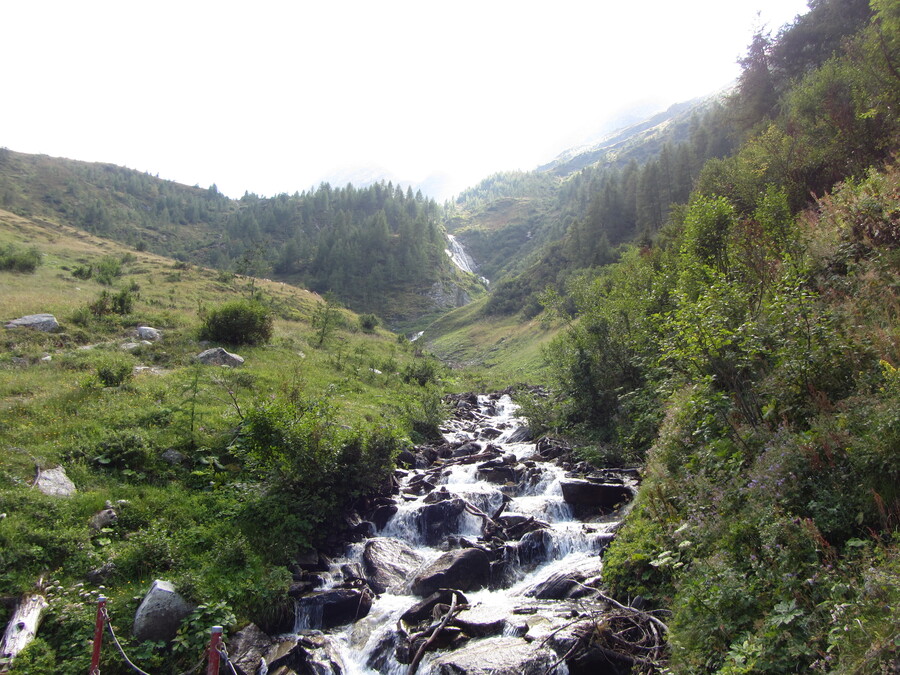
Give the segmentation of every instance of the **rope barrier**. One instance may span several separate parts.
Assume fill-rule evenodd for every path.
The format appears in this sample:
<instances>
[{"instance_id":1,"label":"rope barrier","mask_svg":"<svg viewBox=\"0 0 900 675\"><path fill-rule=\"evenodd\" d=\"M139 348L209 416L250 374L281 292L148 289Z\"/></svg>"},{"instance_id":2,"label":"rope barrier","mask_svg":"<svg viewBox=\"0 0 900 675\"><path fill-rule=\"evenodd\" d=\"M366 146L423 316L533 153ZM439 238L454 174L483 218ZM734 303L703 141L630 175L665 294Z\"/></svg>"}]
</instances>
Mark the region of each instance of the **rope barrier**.
<instances>
[{"instance_id":1,"label":"rope barrier","mask_svg":"<svg viewBox=\"0 0 900 675\"><path fill-rule=\"evenodd\" d=\"M129 659L115 634L114 630L108 616L108 612L104 609L103 612L105 621L115 645L125 661L133 670L141 675L150 675L137 666Z\"/></svg>"},{"instance_id":2,"label":"rope barrier","mask_svg":"<svg viewBox=\"0 0 900 675\"><path fill-rule=\"evenodd\" d=\"M97 615L90 670L88 675L100 675L99 666L103 623L107 627L112 638L113 643L128 666L140 675L150 675L139 667L129 658L114 631L106 606L106 599L103 595L98 600ZM214 625L211 630L211 640L201 659L195 667L182 675L187 675L198 672L204 661L208 660L207 667L207 675L218 674L219 670L220 657L224 659L232 675L239 675L228 655L227 649L222 639L223 627Z\"/></svg>"},{"instance_id":3,"label":"rope barrier","mask_svg":"<svg viewBox=\"0 0 900 675\"><path fill-rule=\"evenodd\" d=\"M234 666L230 660L227 651L227 649L224 643L220 643L219 648L219 652L233 675L238 675Z\"/></svg>"}]
</instances>

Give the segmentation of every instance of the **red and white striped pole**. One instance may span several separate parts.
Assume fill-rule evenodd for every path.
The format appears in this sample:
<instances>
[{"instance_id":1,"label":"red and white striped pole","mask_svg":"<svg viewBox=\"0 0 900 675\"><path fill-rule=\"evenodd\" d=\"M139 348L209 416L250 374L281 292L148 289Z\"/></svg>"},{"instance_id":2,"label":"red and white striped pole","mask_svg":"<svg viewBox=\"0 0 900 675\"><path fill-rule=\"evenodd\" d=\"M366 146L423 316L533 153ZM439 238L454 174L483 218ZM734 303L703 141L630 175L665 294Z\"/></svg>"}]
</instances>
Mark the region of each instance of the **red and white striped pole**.
<instances>
[{"instance_id":1,"label":"red and white striped pole","mask_svg":"<svg viewBox=\"0 0 900 675\"><path fill-rule=\"evenodd\" d=\"M99 675L100 671L99 667L102 642L103 629L105 620L106 604L107 598L99 595L98 600L91 664L89 675Z\"/></svg>"},{"instance_id":2,"label":"red and white striped pole","mask_svg":"<svg viewBox=\"0 0 900 675\"><path fill-rule=\"evenodd\" d=\"M208 651L208 658L207 675L218 675L220 664L220 653L219 649L222 643L222 638L223 626L213 626L211 629L211 636Z\"/></svg>"}]
</instances>

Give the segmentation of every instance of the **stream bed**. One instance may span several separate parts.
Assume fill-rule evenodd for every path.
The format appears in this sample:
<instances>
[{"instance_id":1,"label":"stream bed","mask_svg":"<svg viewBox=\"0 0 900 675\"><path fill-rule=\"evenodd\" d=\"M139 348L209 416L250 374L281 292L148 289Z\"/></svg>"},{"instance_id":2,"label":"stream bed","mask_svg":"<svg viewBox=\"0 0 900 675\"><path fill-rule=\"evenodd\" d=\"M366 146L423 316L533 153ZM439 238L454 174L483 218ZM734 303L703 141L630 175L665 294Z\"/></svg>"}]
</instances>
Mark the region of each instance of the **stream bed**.
<instances>
[{"instance_id":1,"label":"stream bed","mask_svg":"<svg viewBox=\"0 0 900 675\"><path fill-rule=\"evenodd\" d=\"M396 496L373 503L351 526L352 538L340 557L308 560L296 576L294 630L267 644L241 633L234 638L234 660L247 674L280 675L315 672L319 675L430 674L550 675L568 673L628 672L628 662L590 652L591 634L611 608L598 592L603 553L636 489L636 476L626 471L598 470L576 461L563 443L542 438L536 444L508 394L452 396L454 415L442 428L444 442L405 452L398 461L407 467L396 472Z\"/></svg>"}]
</instances>

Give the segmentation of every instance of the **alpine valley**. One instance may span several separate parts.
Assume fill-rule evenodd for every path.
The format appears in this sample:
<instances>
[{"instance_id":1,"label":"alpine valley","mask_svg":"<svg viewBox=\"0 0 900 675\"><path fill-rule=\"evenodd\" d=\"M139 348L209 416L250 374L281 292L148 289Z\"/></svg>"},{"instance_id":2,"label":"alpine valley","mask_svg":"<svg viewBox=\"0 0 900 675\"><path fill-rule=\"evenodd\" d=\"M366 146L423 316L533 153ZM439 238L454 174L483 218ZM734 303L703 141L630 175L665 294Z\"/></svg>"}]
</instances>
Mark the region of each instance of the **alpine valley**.
<instances>
[{"instance_id":1,"label":"alpine valley","mask_svg":"<svg viewBox=\"0 0 900 675\"><path fill-rule=\"evenodd\" d=\"M98 672L196 673L205 670L211 626L224 627L220 671L248 675L694 673L900 673L900 0L810 0L809 11L775 34L756 33L734 87L628 120L532 171L497 173L441 204L420 187L378 177L287 194L228 198L216 188L183 185L119 166L0 150L0 467L0 671L41 675Z\"/></svg>"}]
</instances>

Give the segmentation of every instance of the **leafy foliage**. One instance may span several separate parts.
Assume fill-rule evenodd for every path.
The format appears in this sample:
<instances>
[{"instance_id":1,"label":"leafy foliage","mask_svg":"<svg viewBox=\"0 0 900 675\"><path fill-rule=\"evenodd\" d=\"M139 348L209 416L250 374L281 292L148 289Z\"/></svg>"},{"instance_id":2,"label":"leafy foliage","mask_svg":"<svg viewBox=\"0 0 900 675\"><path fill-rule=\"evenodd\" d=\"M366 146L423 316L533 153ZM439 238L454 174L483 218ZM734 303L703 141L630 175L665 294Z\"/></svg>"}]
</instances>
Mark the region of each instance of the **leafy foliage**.
<instances>
[{"instance_id":1,"label":"leafy foliage","mask_svg":"<svg viewBox=\"0 0 900 675\"><path fill-rule=\"evenodd\" d=\"M33 273L41 261L41 253L35 246L25 250L10 244L0 249L0 270L21 273Z\"/></svg>"},{"instance_id":2,"label":"leafy foliage","mask_svg":"<svg viewBox=\"0 0 900 675\"><path fill-rule=\"evenodd\" d=\"M199 332L200 339L234 345L251 345L264 344L271 339L274 321L271 311L260 303L250 300L236 300L221 305L208 311Z\"/></svg>"}]
</instances>

